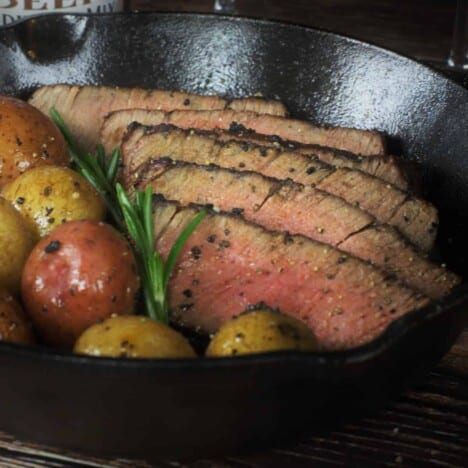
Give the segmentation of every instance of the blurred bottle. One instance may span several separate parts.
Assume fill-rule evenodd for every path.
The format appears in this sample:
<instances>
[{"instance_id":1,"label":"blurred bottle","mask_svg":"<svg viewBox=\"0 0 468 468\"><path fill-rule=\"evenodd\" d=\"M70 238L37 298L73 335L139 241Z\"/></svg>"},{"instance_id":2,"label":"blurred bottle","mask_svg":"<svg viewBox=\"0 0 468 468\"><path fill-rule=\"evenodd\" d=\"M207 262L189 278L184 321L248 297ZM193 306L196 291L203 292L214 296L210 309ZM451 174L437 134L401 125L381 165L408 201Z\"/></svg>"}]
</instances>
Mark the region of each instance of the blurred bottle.
<instances>
[{"instance_id":1,"label":"blurred bottle","mask_svg":"<svg viewBox=\"0 0 468 468\"><path fill-rule=\"evenodd\" d=\"M468 0L457 0L457 6L453 34L452 46L448 62L449 66L453 67L460 70L468 70Z\"/></svg>"},{"instance_id":2,"label":"blurred bottle","mask_svg":"<svg viewBox=\"0 0 468 468\"><path fill-rule=\"evenodd\" d=\"M21 19L25 17L50 13L110 13L124 11L125 0L0 0L0 27Z\"/></svg>"},{"instance_id":3,"label":"blurred bottle","mask_svg":"<svg viewBox=\"0 0 468 468\"><path fill-rule=\"evenodd\" d=\"M215 13L232 15L236 13L236 4L235 0L215 0L214 3L214 11Z\"/></svg>"}]
</instances>

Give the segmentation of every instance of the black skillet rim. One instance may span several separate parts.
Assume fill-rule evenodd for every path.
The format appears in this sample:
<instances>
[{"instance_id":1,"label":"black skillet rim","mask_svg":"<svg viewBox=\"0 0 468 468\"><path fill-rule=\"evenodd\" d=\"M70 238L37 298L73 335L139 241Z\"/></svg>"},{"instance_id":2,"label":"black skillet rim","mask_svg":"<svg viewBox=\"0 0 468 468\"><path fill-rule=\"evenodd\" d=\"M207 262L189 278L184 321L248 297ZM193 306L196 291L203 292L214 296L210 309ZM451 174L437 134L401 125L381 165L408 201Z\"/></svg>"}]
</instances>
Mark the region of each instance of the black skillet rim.
<instances>
[{"instance_id":1,"label":"black skillet rim","mask_svg":"<svg viewBox=\"0 0 468 468\"><path fill-rule=\"evenodd\" d=\"M375 50L386 55L392 56L400 60L405 60L419 66L442 79L466 93L468 98L468 90L462 85L433 66L421 62L407 55L385 48L374 43L362 40L324 28L312 27L297 23L275 19L259 18L248 16L226 15L211 13L151 11L138 11L134 10L123 12L94 14L90 13L56 13L40 14L15 20L7 25L0 27L0 33L4 30L13 29L32 20L35 21L47 21L47 19L66 17L80 17L96 19L108 19L117 16L136 17L193 17L217 19L221 19L226 21L269 24L275 24L280 27L284 27L308 31L313 31L339 38L347 42L351 43Z\"/></svg>"},{"instance_id":2,"label":"black skillet rim","mask_svg":"<svg viewBox=\"0 0 468 468\"><path fill-rule=\"evenodd\" d=\"M223 368L236 368L297 362L322 367L361 363L373 360L394 346L414 329L452 310L468 305L468 283L465 282L455 288L450 295L442 299L433 301L425 307L410 312L394 320L379 336L368 343L348 350L328 352L309 352L287 351L233 357L186 359L129 359L87 356L74 354L70 351L62 350L44 346L26 346L0 342L0 354L13 356L24 359L44 360L73 365L86 366L97 369L105 368L155 370L205 370ZM120 13L93 15L84 13L72 14L53 13L24 18L0 28L0 35L3 30L14 29L19 25L32 21L46 21L50 18L66 17L91 17L95 20L105 20L116 15L120 16L147 17L206 17L228 21L269 24L273 23L282 27L317 32L335 37L401 60L407 61L426 70L452 86L461 90L468 99L468 91L463 86L437 70L412 58L377 45L325 29L308 27L303 25L277 20L213 14L181 12L124 12Z\"/></svg>"}]
</instances>

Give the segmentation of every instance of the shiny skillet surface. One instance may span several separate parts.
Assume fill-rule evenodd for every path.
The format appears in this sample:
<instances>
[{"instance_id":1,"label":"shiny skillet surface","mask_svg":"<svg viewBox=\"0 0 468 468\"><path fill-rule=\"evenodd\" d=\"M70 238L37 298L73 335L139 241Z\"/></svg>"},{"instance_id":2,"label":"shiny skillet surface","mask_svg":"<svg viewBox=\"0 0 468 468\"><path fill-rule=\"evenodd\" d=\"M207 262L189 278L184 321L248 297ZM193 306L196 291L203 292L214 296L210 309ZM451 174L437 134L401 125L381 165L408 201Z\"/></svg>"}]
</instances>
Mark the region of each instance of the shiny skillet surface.
<instances>
[{"instance_id":1,"label":"shiny skillet surface","mask_svg":"<svg viewBox=\"0 0 468 468\"><path fill-rule=\"evenodd\" d=\"M204 94L214 93L234 97L261 93L267 97L282 99L295 117L311 119L317 123L377 129L388 134L391 149L420 162L427 197L439 207L442 221L438 250L452 268L463 275L467 272L467 249L463 237L468 221L465 214L468 200L468 140L465 126L468 114L468 92L435 72L413 61L375 47L325 32L272 22L200 15L150 14L93 17L81 16L49 16L23 22L0 31L0 93L25 97L39 85L60 83L95 84L181 89ZM290 353L211 361L183 362L98 360L74 356L48 349L30 350L3 345L3 352L25 357L51 359L95 366L154 368L221 368L226 365L243 367L261 363L270 364L284 360L306 361L314 367L332 366L364 362L385 352L422 324L437 320L440 315L465 309L468 302L468 289L464 283L448 298L398 320L379 338L359 349L330 354L297 355Z\"/></svg>"},{"instance_id":2,"label":"shiny skillet surface","mask_svg":"<svg viewBox=\"0 0 468 468\"><path fill-rule=\"evenodd\" d=\"M468 270L464 231L467 225L468 175L466 124L468 112L468 92L415 62L385 51L329 33L269 22L207 16L167 14L87 17L83 16L46 17L0 30L0 92L25 97L37 86L62 82L183 89L201 93L218 93L234 97L258 93L282 99L295 115L322 123L380 129L389 135L393 148L421 162L427 195L441 210L442 220L439 250L449 265L464 275ZM334 422L352 408L360 414L400 391L402 385L433 365L449 348L462 328L468 301L468 289L465 283L449 297L395 321L382 336L362 348L330 354L283 353L214 360L118 360L81 357L45 348L23 348L5 344L0 346L1 394L0 417L2 429L25 440L104 455L118 455L151 459L167 455L182 457L198 457L214 453L235 453L291 436L318 421Z\"/></svg>"}]
</instances>

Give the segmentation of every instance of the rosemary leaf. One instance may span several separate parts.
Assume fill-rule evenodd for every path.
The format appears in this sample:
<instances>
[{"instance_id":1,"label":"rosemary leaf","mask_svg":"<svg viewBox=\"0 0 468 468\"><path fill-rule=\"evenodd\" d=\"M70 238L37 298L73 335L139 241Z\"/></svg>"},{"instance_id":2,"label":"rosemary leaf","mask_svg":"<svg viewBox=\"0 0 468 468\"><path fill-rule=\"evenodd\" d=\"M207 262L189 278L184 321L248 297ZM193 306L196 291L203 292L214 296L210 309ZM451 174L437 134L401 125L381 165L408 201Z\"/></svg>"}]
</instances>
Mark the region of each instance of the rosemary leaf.
<instances>
[{"instance_id":1,"label":"rosemary leaf","mask_svg":"<svg viewBox=\"0 0 468 468\"><path fill-rule=\"evenodd\" d=\"M106 158L104 150L102 144L98 144L96 148L96 164L101 168L107 168Z\"/></svg>"},{"instance_id":2,"label":"rosemary leaf","mask_svg":"<svg viewBox=\"0 0 468 468\"><path fill-rule=\"evenodd\" d=\"M111 185L114 185L116 181L116 178L119 165L120 157L120 150L117 148L112 151L107 167L107 171L106 173L107 179Z\"/></svg>"},{"instance_id":3,"label":"rosemary leaf","mask_svg":"<svg viewBox=\"0 0 468 468\"><path fill-rule=\"evenodd\" d=\"M206 214L206 211L201 211L191 220L178 237L173 245L167 258L166 263L163 280L164 287L166 290L170 277L170 276L182 249L186 242L200 222L202 221Z\"/></svg>"},{"instance_id":4,"label":"rosemary leaf","mask_svg":"<svg viewBox=\"0 0 468 468\"><path fill-rule=\"evenodd\" d=\"M124 218L127 228L129 234L135 243L138 250L143 256L148 252L145 244L146 239L144 233L144 228L138 212L137 204L132 204L125 191L121 185L117 182L116 187L117 198L123 213Z\"/></svg>"},{"instance_id":5,"label":"rosemary leaf","mask_svg":"<svg viewBox=\"0 0 468 468\"><path fill-rule=\"evenodd\" d=\"M148 245L152 246L154 243L154 224L152 212L152 189L150 185L146 189L142 209L142 217L145 231L147 238Z\"/></svg>"},{"instance_id":6,"label":"rosemary leaf","mask_svg":"<svg viewBox=\"0 0 468 468\"><path fill-rule=\"evenodd\" d=\"M74 140L72 135L60 114L58 112L55 108L50 109L50 114L53 120L63 135L66 141L69 146L73 146Z\"/></svg>"}]
</instances>

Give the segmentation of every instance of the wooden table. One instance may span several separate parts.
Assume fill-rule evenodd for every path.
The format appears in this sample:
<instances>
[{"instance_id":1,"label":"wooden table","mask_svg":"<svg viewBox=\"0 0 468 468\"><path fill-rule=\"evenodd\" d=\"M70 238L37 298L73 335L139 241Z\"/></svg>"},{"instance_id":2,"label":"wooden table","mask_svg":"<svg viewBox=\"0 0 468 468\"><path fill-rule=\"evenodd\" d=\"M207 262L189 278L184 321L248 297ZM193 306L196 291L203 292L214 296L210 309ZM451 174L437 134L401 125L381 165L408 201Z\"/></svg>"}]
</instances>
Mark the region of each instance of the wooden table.
<instances>
[{"instance_id":1,"label":"wooden table","mask_svg":"<svg viewBox=\"0 0 468 468\"><path fill-rule=\"evenodd\" d=\"M337 426L323 433L307 434L295 443L248 455L212 460L197 460L190 463L167 460L151 465L144 461L112 459L104 460L22 442L0 432L0 467L22 468L79 466L88 467L194 467L198 468L213 467L294 467L332 465L367 467L372 466L468 466L468 331L467 329L441 363L420 382L372 416ZM374 43L413 57L438 68L468 88L468 75L450 70L447 66L455 8L455 0L315 0L297 0L293 2L282 0L238 0L236 13L247 16L272 18L331 30ZM129 8L144 11L186 11L209 12L213 7L213 0L134 0L129 2Z\"/></svg>"}]
</instances>

